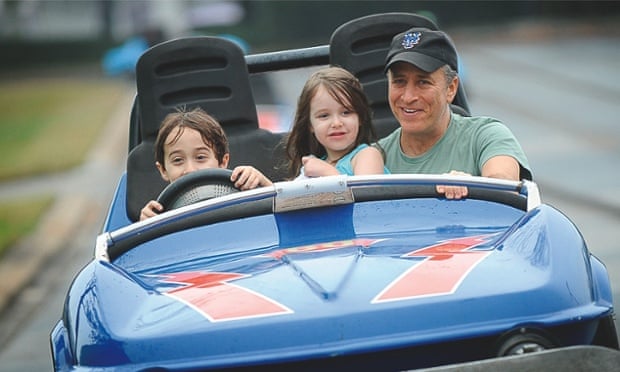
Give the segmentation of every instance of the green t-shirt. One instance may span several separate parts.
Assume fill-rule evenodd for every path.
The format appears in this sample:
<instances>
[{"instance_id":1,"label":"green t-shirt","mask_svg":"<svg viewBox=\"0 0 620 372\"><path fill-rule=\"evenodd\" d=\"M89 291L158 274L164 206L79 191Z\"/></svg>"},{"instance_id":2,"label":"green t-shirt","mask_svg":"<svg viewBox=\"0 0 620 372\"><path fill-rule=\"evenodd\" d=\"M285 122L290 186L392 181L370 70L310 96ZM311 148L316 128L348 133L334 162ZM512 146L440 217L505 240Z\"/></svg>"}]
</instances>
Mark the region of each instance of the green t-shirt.
<instances>
[{"instance_id":1,"label":"green t-shirt","mask_svg":"<svg viewBox=\"0 0 620 372\"><path fill-rule=\"evenodd\" d=\"M393 133L379 140L378 143L385 152L386 160L385 164L392 174L407 173L430 174L442 174L455 170L465 172L475 176L480 176L483 164L489 159L495 156L502 155L512 156L519 162L521 170L520 178L532 179L528 161L520 145L510 130L503 124L495 119L487 117L464 117L453 113L447 130L443 137L428 151L420 156L412 157L405 155L402 151L400 145L401 128L396 129Z\"/></svg>"}]
</instances>

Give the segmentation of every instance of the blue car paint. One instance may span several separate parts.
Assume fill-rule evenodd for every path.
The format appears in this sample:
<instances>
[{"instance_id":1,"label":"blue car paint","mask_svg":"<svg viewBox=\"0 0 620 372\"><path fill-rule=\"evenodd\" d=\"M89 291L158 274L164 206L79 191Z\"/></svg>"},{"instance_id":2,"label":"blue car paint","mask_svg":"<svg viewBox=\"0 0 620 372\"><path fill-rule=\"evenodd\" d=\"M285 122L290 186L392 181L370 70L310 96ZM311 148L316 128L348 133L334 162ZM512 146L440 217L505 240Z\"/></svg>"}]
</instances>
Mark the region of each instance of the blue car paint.
<instances>
[{"instance_id":1,"label":"blue car paint","mask_svg":"<svg viewBox=\"0 0 620 372\"><path fill-rule=\"evenodd\" d=\"M410 199L357 203L354 207L334 208L340 218L349 214L349 220L338 221L350 227L344 235L327 236L334 239L367 239L375 242L366 247L352 245L345 248L295 252L293 248L334 241L316 238L322 226L334 232L334 220L319 218L327 212L318 210L308 236L308 216L300 213L277 217L269 215L219 223L161 237L136 247L120 257L113 264L96 261L88 265L75 280L68 298L66 322L73 331L58 330L56 348L67 360L66 340L70 339L75 361L84 366L130 365L136 367L163 365L172 366L194 358L196 366L228 366L269 361L296 360L323 355L338 355L490 335L525 324L548 327L573 322L584 324L564 339L573 344L590 343L595 330L588 321L609 313L611 298L598 298L596 294L611 295L608 288L598 289L591 279L590 256L580 235L568 220L553 208L544 205L527 213L503 205L473 200ZM491 252L466 277L453 293L378 303L371 301L389 282L425 258L404 258L403 254L451 239L482 235L488 239L474 250ZM290 310L277 315L216 322L210 320L195 309L169 296L170 291L183 285L161 281L162 275L183 272L211 272L240 273L247 276L234 281L234 285L276 300ZM283 225L286 229L285 239L298 237L285 246L279 245ZM287 248L286 260L269 255Z\"/></svg>"}]
</instances>

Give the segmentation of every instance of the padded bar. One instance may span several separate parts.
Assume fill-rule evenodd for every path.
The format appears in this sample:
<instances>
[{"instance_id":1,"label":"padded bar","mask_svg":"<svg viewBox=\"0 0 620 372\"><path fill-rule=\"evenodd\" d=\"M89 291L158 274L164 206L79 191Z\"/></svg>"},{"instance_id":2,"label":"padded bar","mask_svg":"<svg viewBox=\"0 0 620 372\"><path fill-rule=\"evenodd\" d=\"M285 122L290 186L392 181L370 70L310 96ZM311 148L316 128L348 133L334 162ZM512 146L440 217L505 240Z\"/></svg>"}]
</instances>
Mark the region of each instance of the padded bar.
<instances>
[{"instance_id":1,"label":"padded bar","mask_svg":"<svg viewBox=\"0 0 620 372\"><path fill-rule=\"evenodd\" d=\"M248 55L245 57L249 73L256 73L274 71L329 64L329 45L323 45L314 47L289 50Z\"/></svg>"}]
</instances>

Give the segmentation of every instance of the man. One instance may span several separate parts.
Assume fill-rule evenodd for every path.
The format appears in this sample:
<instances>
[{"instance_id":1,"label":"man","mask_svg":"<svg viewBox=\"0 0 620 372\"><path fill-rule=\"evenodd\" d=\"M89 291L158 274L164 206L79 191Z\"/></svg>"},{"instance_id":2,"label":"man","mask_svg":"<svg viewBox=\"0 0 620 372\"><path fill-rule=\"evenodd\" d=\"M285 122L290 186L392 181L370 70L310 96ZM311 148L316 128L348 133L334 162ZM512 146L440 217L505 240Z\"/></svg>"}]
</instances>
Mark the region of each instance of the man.
<instances>
[{"instance_id":1,"label":"man","mask_svg":"<svg viewBox=\"0 0 620 372\"><path fill-rule=\"evenodd\" d=\"M450 105L456 95L459 82L457 52L451 40L445 33L421 28L413 28L394 37L386 59L385 69L388 79L388 98L391 110L401 126L392 133L378 142L385 152L387 168L393 173L463 174L514 180L531 179L528 161L519 143L507 127L497 120L486 117L464 117L451 112ZM467 195L466 187L449 187L439 186L437 190L448 198L458 199Z\"/></svg>"}]
</instances>

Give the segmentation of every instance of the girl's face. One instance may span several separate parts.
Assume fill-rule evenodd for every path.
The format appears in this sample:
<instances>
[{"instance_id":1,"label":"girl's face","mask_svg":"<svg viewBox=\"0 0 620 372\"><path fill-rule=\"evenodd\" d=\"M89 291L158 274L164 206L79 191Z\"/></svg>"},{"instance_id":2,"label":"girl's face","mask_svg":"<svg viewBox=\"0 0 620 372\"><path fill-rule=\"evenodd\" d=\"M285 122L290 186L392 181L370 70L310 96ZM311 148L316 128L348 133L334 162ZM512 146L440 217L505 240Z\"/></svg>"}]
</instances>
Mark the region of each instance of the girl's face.
<instances>
[{"instance_id":1,"label":"girl's face","mask_svg":"<svg viewBox=\"0 0 620 372\"><path fill-rule=\"evenodd\" d=\"M310 113L311 131L315 136L319 143L325 147L327 154L327 161L333 161L339 159L353 149L359 130L359 118L357 113L348 109L335 100L323 86L319 86L315 94L310 103Z\"/></svg>"},{"instance_id":2,"label":"girl's face","mask_svg":"<svg viewBox=\"0 0 620 372\"><path fill-rule=\"evenodd\" d=\"M171 182L184 175L200 169L215 168L226 168L229 160L229 154L225 154L220 164L213 150L205 144L200 133L196 130L188 128L177 128L170 133L166 139L164 147L164 164L155 163L163 179L169 182ZM178 136L176 142L172 141ZM179 131L182 131L179 137Z\"/></svg>"}]
</instances>

